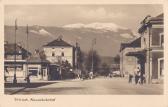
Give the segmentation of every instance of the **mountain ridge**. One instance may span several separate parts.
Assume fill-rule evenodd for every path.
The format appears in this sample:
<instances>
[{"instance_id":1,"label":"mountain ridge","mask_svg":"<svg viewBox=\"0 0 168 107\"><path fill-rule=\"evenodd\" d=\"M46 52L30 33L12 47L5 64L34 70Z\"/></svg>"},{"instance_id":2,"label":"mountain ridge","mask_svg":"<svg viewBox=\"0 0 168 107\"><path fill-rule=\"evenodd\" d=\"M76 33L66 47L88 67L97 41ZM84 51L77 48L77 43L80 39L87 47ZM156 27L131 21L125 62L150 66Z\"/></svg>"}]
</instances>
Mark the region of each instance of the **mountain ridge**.
<instances>
[{"instance_id":1,"label":"mountain ridge","mask_svg":"<svg viewBox=\"0 0 168 107\"><path fill-rule=\"evenodd\" d=\"M122 34L131 35L131 39L132 38L135 36L129 29L123 30L121 29L116 32L110 31L108 31L104 32L98 29L83 28L77 29L66 29L62 27L46 26L41 26L35 25L37 26L29 26L29 43L30 51L33 52L34 52L35 49L42 49L42 46L55 39L61 35L63 35L63 39L67 42L73 45L75 45L75 42L78 42L81 47L82 50L86 52L88 52L91 48L91 43L94 38L96 38L96 44L94 48L96 49L101 56L115 56L119 51L121 41L122 42L130 40L130 38L127 38L123 36L120 35ZM25 48L26 40L26 26L18 26L17 35L17 42L21 42ZM4 27L5 29L5 41L9 41L9 43L12 43L14 40L14 35L13 37L14 31L14 26L8 26L8 25Z\"/></svg>"}]
</instances>

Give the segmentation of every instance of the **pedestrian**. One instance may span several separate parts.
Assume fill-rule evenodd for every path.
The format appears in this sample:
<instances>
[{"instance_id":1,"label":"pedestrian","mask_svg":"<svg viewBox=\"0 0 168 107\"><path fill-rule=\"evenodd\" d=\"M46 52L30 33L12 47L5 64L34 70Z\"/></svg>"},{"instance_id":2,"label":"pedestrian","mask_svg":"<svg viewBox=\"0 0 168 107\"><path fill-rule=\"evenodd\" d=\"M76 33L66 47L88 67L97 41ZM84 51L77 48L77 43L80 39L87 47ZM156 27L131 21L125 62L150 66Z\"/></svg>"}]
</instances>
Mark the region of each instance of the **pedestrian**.
<instances>
[{"instance_id":1,"label":"pedestrian","mask_svg":"<svg viewBox=\"0 0 168 107\"><path fill-rule=\"evenodd\" d=\"M139 73L138 75L139 71L139 67L138 67L134 70L135 80L135 84L137 84L139 79L139 75L138 77Z\"/></svg>"},{"instance_id":2,"label":"pedestrian","mask_svg":"<svg viewBox=\"0 0 168 107\"><path fill-rule=\"evenodd\" d=\"M89 78L92 79L93 79L93 72L89 72Z\"/></svg>"},{"instance_id":3,"label":"pedestrian","mask_svg":"<svg viewBox=\"0 0 168 107\"><path fill-rule=\"evenodd\" d=\"M129 77L129 83L132 83L133 76L130 72Z\"/></svg>"},{"instance_id":4,"label":"pedestrian","mask_svg":"<svg viewBox=\"0 0 168 107\"><path fill-rule=\"evenodd\" d=\"M140 84L141 84L141 71L138 71L137 76L137 83Z\"/></svg>"},{"instance_id":5,"label":"pedestrian","mask_svg":"<svg viewBox=\"0 0 168 107\"><path fill-rule=\"evenodd\" d=\"M145 79L145 74L142 74L141 77L141 84L146 83L146 79L145 81L146 77Z\"/></svg>"},{"instance_id":6,"label":"pedestrian","mask_svg":"<svg viewBox=\"0 0 168 107\"><path fill-rule=\"evenodd\" d=\"M5 67L5 71L6 71L4 74L4 79L6 83L7 80L7 74L9 74L7 67Z\"/></svg>"}]
</instances>

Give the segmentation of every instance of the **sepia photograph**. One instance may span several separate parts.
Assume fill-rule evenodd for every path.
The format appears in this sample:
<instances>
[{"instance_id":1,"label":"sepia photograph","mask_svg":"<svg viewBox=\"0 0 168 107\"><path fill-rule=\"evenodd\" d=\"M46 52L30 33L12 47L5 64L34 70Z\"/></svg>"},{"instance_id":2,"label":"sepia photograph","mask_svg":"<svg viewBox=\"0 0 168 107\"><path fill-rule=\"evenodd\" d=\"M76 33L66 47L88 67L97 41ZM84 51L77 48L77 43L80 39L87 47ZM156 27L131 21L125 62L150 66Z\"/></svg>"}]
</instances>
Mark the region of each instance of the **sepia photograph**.
<instances>
[{"instance_id":1,"label":"sepia photograph","mask_svg":"<svg viewBox=\"0 0 168 107\"><path fill-rule=\"evenodd\" d=\"M163 4L49 4L37 5L25 4L23 5L4 5L4 85L4 94L7 95L163 95L164 93L164 17Z\"/></svg>"}]
</instances>

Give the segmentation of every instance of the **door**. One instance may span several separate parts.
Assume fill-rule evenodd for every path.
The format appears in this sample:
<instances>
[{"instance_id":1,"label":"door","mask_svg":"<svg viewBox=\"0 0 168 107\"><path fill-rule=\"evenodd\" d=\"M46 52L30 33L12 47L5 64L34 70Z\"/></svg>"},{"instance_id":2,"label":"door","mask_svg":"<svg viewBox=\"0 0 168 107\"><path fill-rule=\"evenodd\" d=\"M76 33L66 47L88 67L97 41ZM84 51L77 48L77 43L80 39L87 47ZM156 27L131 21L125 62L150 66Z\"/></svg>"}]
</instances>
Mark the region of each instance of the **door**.
<instances>
[{"instance_id":1,"label":"door","mask_svg":"<svg viewBox=\"0 0 168 107\"><path fill-rule=\"evenodd\" d=\"M54 65L50 65L49 68L49 80L59 80L60 78L59 71L58 67L59 68L58 66Z\"/></svg>"}]
</instances>

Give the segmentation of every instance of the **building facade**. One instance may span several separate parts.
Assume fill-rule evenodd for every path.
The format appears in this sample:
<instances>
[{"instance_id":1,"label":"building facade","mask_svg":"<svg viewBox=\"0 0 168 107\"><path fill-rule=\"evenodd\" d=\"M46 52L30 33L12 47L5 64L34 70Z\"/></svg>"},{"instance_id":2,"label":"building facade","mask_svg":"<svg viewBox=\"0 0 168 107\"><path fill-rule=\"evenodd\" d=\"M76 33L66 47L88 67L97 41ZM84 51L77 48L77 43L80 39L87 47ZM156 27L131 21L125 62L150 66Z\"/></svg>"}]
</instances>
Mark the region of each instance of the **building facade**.
<instances>
[{"instance_id":1,"label":"building facade","mask_svg":"<svg viewBox=\"0 0 168 107\"><path fill-rule=\"evenodd\" d=\"M164 72L164 38L164 23L163 25L164 19L163 14L161 14L155 17L147 16L142 22L142 24L140 28L139 27L139 32L142 37L142 44L143 44L142 48L145 49L146 53L146 61L145 65L146 67L145 71L147 79L148 82L152 82L152 80L157 80L161 81L163 80Z\"/></svg>"},{"instance_id":2,"label":"building facade","mask_svg":"<svg viewBox=\"0 0 168 107\"><path fill-rule=\"evenodd\" d=\"M6 80L6 82L8 82L12 81L14 77L14 73L16 72L16 78L18 82L23 82L29 75L29 79L32 81L37 80L48 80L49 78L48 71L49 73L49 61L45 60L46 59L41 59L39 53L32 54L25 49L20 45L16 44L16 53L15 50L15 44L8 43L6 42L4 46L5 50L4 59L4 76ZM16 66L16 71L15 69ZM16 54L16 58L15 56Z\"/></svg>"},{"instance_id":3,"label":"building facade","mask_svg":"<svg viewBox=\"0 0 168 107\"><path fill-rule=\"evenodd\" d=\"M141 50L141 37L137 37L139 38L136 38L131 41L127 43L121 43L120 50L120 69L121 73L125 76L128 76L130 74L134 74L134 71L138 66L139 68L138 59L137 57L129 56L128 53L132 52L136 52Z\"/></svg>"},{"instance_id":4,"label":"building facade","mask_svg":"<svg viewBox=\"0 0 168 107\"><path fill-rule=\"evenodd\" d=\"M121 58L121 64L120 68L124 73L128 70L134 71L133 68L135 69L138 65L141 71L141 75L145 75L146 79L147 82L150 83L154 81L160 82L163 80L164 72L164 60L163 56L164 52L164 45L163 19L163 14L161 14L159 15L155 17L148 16L141 22L141 26L138 31L140 35L139 40L138 42L136 38L133 42L131 42L126 44L124 48L123 47L121 43L121 47L120 56L122 57L122 55L128 58L129 57L133 59L135 59L131 61L131 63L129 67L128 60L127 62L124 58ZM136 44L131 44L134 42ZM134 47L137 45L139 47Z\"/></svg>"},{"instance_id":5,"label":"building facade","mask_svg":"<svg viewBox=\"0 0 168 107\"><path fill-rule=\"evenodd\" d=\"M29 75L31 80L49 80L49 64L50 64L48 60L44 59L41 58L39 54L39 52L35 52L27 61L27 67L28 75Z\"/></svg>"},{"instance_id":6,"label":"building facade","mask_svg":"<svg viewBox=\"0 0 168 107\"><path fill-rule=\"evenodd\" d=\"M73 70L75 66L75 47L74 47L68 43L63 40L62 37L60 37L55 40L43 46L43 50L46 57L46 61L47 59L50 63L49 68L49 77L50 75L49 79L52 80L66 79L72 76L69 76L73 73ZM72 72L68 72L68 71L72 71Z\"/></svg>"},{"instance_id":7,"label":"building facade","mask_svg":"<svg viewBox=\"0 0 168 107\"><path fill-rule=\"evenodd\" d=\"M49 62L54 64L55 63L61 63L62 61L66 62L64 61L68 61L68 63L70 63L73 68L74 64L74 47L66 42L61 38L59 38L43 46L43 49L46 56L46 58Z\"/></svg>"},{"instance_id":8,"label":"building facade","mask_svg":"<svg viewBox=\"0 0 168 107\"><path fill-rule=\"evenodd\" d=\"M15 44L13 44L6 42L4 45L4 50L5 48L4 53L4 75L6 79L13 79L15 70L16 68L16 77L19 78L25 78L26 74L26 59L32 54L29 52L20 45L18 44L17 43L15 48Z\"/></svg>"}]
</instances>

